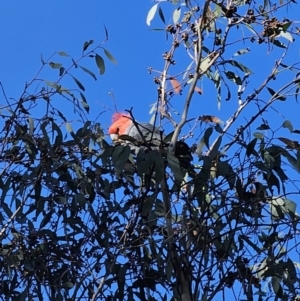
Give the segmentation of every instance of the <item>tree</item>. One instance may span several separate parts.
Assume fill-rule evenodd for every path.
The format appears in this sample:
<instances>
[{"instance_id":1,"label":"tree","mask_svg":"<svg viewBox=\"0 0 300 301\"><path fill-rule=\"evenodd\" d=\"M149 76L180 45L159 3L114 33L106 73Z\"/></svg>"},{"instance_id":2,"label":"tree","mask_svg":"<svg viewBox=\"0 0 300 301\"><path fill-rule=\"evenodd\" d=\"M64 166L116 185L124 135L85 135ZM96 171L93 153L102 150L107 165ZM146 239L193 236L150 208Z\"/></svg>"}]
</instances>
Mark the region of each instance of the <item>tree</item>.
<instances>
[{"instance_id":1,"label":"tree","mask_svg":"<svg viewBox=\"0 0 300 301\"><path fill-rule=\"evenodd\" d=\"M167 132L159 150L150 148L146 141L129 140L141 151L131 154L130 147L122 142L114 145L105 140L104 132L99 123L88 120L89 105L84 93L84 85L74 74L74 69L78 68L95 79L98 74L84 66L85 60L94 59L100 75L104 74L107 59L115 63L114 56L104 47L109 34L105 27L105 40L95 47L92 40L84 42L82 56L76 59L64 52L57 53L47 60L41 59L41 71L46 68L58 69L58 79L53 82L41 80L40 73L26 86L18 101L7 98L2 88L7 104L2 115L1 148L1 258L0 265L2 300L184 300L208 300L225 299L265 300L269 299L296 300L299 294L298 262L299 240L299 216L296 211L296 201L299 194L297 178L300 171L300 147L296 137L300 132L288 118L279 124L277 107L287 106L299 93L299 62L289 56L290 47L299 34L297 23L284 17L285 8L299 9L294 1L275 3L270 1L220 2L207 0L202 4L192 1L158 1L149 11L146 22L150 25L156 14L164 24L170 48L163 56L164 64L162 71L148 70L153 75L158 94L157 101L151 108L151 123L167 128L173 127L172 131ZM202 114L202 110L214 96L199 105L197 98L212 82L219 107L232 109L230 117L225 124L216 116ZM174 147L179 139L188 143L194 155L193 163L184 166L179 162L186 153L178 153ZM68 106L61 108L56 100L63 100L72 106L83 125L75 130L67 118ZM253 48L267 54L261 63ZM68 77L74 81L75 88L65 87ZM128 113L135 122L135 109L128 108ZM166 14L172 14L172 23L166 22ZM251 56L254 52L247 64L243 62L243 57ZM37 107L45 113L36 115ZM198 138L196 129L202 133Z\"/></svg>"}]
</instances>

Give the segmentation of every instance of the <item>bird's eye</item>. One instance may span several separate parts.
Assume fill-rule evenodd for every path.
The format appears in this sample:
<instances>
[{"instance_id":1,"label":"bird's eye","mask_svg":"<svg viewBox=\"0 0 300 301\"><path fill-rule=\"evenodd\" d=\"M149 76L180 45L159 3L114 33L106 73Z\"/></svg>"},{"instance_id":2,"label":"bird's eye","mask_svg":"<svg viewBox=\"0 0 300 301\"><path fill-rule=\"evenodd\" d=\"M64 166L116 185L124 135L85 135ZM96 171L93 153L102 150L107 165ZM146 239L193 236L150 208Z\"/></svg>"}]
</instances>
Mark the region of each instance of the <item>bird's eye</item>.
<instances>
[{"instance_id":1,"label":"bird's eye","mask_svg":"<svg viewBox=\"0 0 300 301\"><path fill-rule=\"evenodd\" d=\"M120 130L118 126L116 133L117 134L119 134L119 130Z\"/></svg>"}]
</instances>

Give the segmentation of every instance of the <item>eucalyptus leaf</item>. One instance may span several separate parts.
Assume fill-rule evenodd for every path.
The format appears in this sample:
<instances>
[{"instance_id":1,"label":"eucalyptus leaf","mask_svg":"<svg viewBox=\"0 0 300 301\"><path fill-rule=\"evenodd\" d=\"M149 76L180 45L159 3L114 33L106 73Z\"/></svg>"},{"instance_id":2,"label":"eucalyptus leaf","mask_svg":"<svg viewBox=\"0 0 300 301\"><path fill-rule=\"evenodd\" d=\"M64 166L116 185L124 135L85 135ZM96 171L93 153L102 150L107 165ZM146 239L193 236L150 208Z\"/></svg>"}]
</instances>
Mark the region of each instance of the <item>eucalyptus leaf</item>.
<instances>
[{"instance_id":1,"label":"eucalyptus leaf","mask_svg":"<svg viewBox=\"0 0 300 301\"><path fill-rule=\"evenodd\" d=\"M147 16L146 23L149 27L151 23L151 22L153 19L156 13L158 6L159 3L158 3L154 5L153 5L149 11Z\"/></svg>"},{"instance_id":2,"label":"eucalyptus leaf","mask_svg":"<svg viewBox=\"0 0 300 301\"><path fill-rule=\"evenodd\" d=\"M95 58L97 66L98 66L100 73L100 75L103 75L105 72L105 63L103 59L100 55L96 54Z\"/></svg>"}]
</instances>

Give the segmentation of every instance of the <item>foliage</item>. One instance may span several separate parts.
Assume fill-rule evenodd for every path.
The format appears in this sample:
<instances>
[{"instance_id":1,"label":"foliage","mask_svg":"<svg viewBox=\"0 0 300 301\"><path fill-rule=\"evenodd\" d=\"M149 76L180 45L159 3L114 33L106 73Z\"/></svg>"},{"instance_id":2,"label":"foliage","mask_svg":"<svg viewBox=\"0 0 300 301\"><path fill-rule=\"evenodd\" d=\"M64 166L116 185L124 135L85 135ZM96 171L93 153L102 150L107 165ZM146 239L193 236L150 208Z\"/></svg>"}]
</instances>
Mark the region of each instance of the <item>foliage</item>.
<instances>
[{"instance_id":1,"label":"foliage","mask_svg":"<svg viewBox=\"0 0 300 301\"><path fill-rule=\"evenodd\" d=\"M268 299L297 300L299 293L299 284L297 255L299 250L298 227L299 216L296 211L296 201L299 191L295 178L300 171L300 150L295 137L299 132L288 119L280 127L274 117L269 124L270 108L276 110L276 105L297 97L299 90L299 62L287 62L290 46L300 33L294 22L281 16L283 8L296 6L294 1L280 2L277 6L270 1L258 2L250 1L220 2L208 0L202 5L189 1L158 1L149 11L146 21L149 26L157 14L165 26L165 31L170 42L170 50L163 54L164 66L160 72L150 68L150 72L159 74L153 78L158 90L158 100L151 108L152 123L167 119L174 127L159 149L152 149L139 141L130 141L141 148L135 155L126 143L111 146L104 138L104 132L99 123L87 119L90 108L84 93L85 86L74 74L78 68L95 80L106 71L106 59L116 64L115 58L104 46L108 38L107 29L105 40L95 47L92 40L84 42L82 56L77 60L61 50L47 60L41 59L42 67L34 79L28 83L18 101L6 98L7 104L2 107L1 154L1 259L0 264L1 294L5 300L83 300L207 300L241 298L248 300L264 300ZM217 101L220 107L226 93L225 100L236 98L239 104L225 125L219 117L205 114L189 120L192 97L203 93L200 82L212 82L215 88ZM251 55L254 41L258 43L255 47L266 47L278 57L270 71L259 85L254 83L261 66L255 62L247 67L242 61L241 56ZM40 73L45 68L51 68L59 72L57 81L40 80ZM71 106L82 125L76 130L66 116ZM177 140L193 141L190 146L194 156L193 162L186 161L190 152L182 145L178 148ZM96 72L85 67L82 62L89 59L94 59ZM175 99L181 98L180 118L177 120ZM72 80L76 88L66 88L63 84ZM201 129L201 137L193 139L197 128ZM174 23L167 24L166 10ZM58 57L70 63L53 62ZM242 33L247 32L241 39L232 33ZM248 119L240 118L248 108ZM60 106L57 100L65 102L66 106ZM290 137L283 137L289 131Z\"/></svg>"}]
</instances>

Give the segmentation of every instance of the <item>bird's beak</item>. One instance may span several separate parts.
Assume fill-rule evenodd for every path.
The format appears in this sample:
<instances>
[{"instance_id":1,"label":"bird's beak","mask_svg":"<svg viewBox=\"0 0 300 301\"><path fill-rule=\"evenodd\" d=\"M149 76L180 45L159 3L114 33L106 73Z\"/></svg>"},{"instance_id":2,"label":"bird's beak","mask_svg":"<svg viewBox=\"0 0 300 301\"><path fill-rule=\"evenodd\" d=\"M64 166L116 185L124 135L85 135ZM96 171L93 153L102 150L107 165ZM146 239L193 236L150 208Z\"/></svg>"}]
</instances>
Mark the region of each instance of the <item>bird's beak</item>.
<instances>
[{"instance_id":1,"label":"bird's beak","mask_svg":"<svg viewBox=\"0 0 300 301\"><path fill-rule=\"evenodd\" d=\"M113 141L114 141L118 140L119 136L118 134L110 134L110 136L112 140Z\"/></svg>"}]
</instances>

